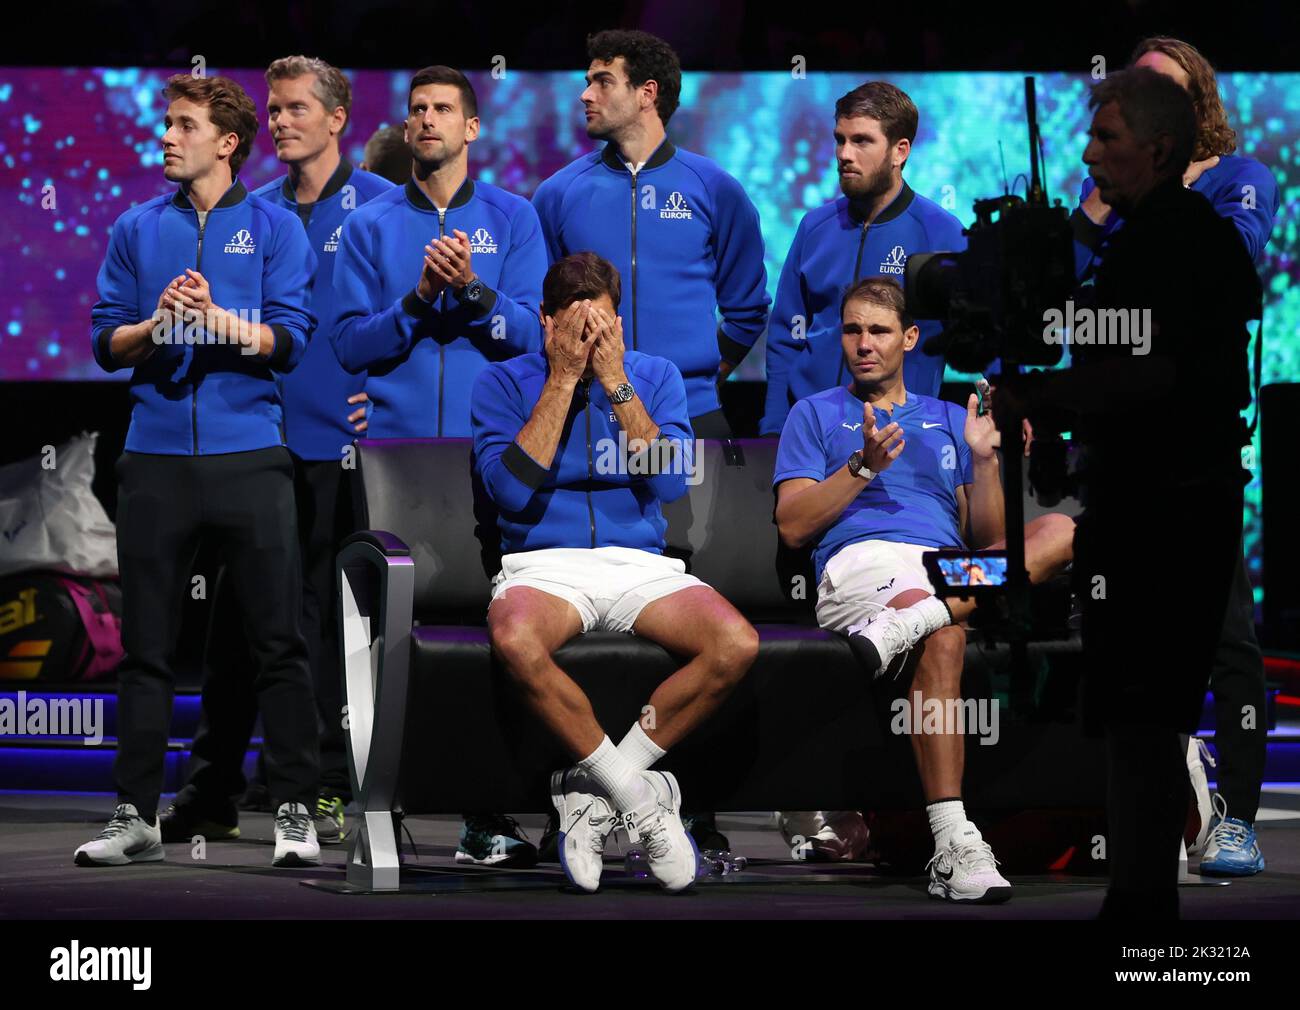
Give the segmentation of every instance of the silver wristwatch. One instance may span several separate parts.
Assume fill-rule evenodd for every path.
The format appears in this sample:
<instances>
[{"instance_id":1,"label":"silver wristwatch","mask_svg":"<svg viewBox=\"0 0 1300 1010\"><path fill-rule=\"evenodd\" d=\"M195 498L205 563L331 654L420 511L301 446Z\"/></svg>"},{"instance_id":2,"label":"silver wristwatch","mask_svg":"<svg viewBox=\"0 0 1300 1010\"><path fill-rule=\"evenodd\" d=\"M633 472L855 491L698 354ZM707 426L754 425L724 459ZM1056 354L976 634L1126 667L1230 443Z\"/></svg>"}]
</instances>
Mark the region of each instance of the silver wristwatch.
<instances>
[{"instance_id":1,"label":"silver wristwatch","mask_svg":"<svg viewBox=\"0 0 1300 1010\"><path fill-rule=\"evenodd\" d=\"M629 402L636 395L634 387L630 383L624 382L616 386L613 391L608 394L608 398L612 404L619 404Z\"/></svg>"},{"instance_id":2,"label":"silver wristwatch","mask_svg":"<svg viewBox=\"0 0 1300 1010\"><path fill-rule=\"evenodd\" d=\"M864 465L864 451L860 449L855 451L848 457L847 466L852 475L865 481L871 481L877 474L873 471Z\"/></svg>"}]
</instances>

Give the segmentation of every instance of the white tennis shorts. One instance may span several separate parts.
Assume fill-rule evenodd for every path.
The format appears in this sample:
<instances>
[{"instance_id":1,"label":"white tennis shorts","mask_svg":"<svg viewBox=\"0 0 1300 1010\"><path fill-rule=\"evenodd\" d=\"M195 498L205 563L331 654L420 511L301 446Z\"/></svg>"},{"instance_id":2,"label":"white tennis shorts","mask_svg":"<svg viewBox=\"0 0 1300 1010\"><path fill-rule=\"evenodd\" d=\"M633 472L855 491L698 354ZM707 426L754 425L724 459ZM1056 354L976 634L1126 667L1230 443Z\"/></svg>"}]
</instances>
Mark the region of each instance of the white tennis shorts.
<instances>
[{"instance_id":1,"label":"white tennis shorts","mask_svg":"<svg viewBox=\"0 0 1300 1010\"><path fill-rule=\"evenodd\" d=\"M841 632L884 609L889 601L908 590L921 589L933 595L934 588L922 562L922 555L937 548L926 546L878 540L869 540L848 545L833 555L826 565L819 583L816 615L819 625L824 629Z\"/></svg>"},{"instance_id":2,"label":"white tennis shorts","mask_svg":"<svg viewBox=\"0 0 1300 1010\"><path fill-rule=\"evenodd\" d=\"M686 573L683 560L636 549L610 546L597 548L551 548L505 555L502 559L502 570L493 581L493 601L513 587L529 587L563 599L574 606L582 620L582 631L603 630L630 633L644 606L683 589L706 585L700 579Z\"/></svg>"}]
</instances>

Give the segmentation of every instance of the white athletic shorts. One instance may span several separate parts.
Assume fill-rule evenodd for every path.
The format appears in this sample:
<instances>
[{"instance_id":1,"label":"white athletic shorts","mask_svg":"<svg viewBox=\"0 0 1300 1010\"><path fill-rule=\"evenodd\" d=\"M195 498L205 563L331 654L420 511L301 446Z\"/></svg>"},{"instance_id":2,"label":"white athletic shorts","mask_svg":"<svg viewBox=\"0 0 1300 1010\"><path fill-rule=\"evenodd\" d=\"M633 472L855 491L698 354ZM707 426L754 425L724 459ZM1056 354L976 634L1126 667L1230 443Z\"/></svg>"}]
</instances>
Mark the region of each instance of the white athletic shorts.
<instances>
[{"instance_id":1,"label":"white athletic shorts","mask_svg":"<svg viewBox=\"0 0 1300 1010\"><path fill-rule=\"evenodd\" d=\"M601 630L631 633L635 622L646 605L680 590L705 585L700 579L686 573L683 560L636 549L610 546L597 548L553 548L503 555L501 572L493 580L493 601L510 589L519 586L533 588L565 600L574 606L582 620L582 631Z\"/></svg>"},{"instance_id":2,"label":"white athletic shorts","mask_svg":"<svg viewBox=\"0 0 1300 1010\"><path fill-rule=\"evenodd\" d=\"M870 540L847 545L833 555L826 565L819 583L816 615L819 625L824 629L841 632L884 609L888 602L907 590L922 589L933 595L934 588L922 562L922 555L935 547L878 540Z\"/></svg>"}]
</instances>

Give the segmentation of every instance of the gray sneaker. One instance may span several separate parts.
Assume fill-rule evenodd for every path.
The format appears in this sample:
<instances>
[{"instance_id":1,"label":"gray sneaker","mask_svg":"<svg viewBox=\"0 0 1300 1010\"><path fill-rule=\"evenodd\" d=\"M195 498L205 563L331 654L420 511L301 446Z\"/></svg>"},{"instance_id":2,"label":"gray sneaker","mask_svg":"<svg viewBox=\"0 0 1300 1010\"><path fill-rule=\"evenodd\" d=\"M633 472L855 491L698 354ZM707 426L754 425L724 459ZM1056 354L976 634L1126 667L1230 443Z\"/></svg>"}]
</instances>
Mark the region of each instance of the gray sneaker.
<instances>
[{"instance_id":1,"label":"gray sneaker","mask_svg":"<svg viewBox=\"0 0 1300 1010\"><path fill-rule=\"evenodd\" d=\"M318 797L313 817L318 842L322 845L339 844L346 838L345 816L344 814L345 806L340 797L323 795Z\"/></svg>"},{"instance_id":2,"label":"gray sneaker","mask_svg":"<svg viewBox=\"0 0 1300 1010\"><path fill-rule=\"evenodd\" d=\"M157 818L152 826L145 823L133 804L123 803L117 806L112 817L104 829L94 839L78 848L73 857L77 866L93 866L126 865L134 862L161 861L165 856L161 838L161 831Z\"/></svg>"},{"instance_id":3,"label":"gray sneaker","mask_svg":"<svg viewBox=\"0 0 1300 1010\"><path fill-rule=\"evenodd\" d=\"M276 813L275 824L275 849L273 865L279 867L317 866L321 864L320 851L312 814L304 804L287 802L280 805Z\"/></svg>"}]
</instances>

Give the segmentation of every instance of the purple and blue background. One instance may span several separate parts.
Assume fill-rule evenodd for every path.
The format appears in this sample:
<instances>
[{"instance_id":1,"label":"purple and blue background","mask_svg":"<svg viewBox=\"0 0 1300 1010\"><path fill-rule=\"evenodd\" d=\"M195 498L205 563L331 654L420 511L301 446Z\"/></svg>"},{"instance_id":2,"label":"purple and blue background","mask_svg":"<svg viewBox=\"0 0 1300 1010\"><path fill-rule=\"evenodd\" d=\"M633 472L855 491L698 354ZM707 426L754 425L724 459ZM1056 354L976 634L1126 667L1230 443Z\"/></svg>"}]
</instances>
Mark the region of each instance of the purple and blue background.
<instances>
[{"instance_id":1,"label":"purple and blue background","mask_svg":"<svg viewBox=\"0 0 1300 1010\"><path fill-rule=\"evenodd\" d=\"M128 207L170 189L161 172L162 85L173 70L80 68L0 68L0 207L0 379L111 379L96 367L89 349L89 314L96 297L94 283L111 224ZM771 290L801 215L838 194L831 139L833 102L869 76L865 74L687 73L669 132L675 143L716 160L743 183L761 216ZM1003 191L1003 157L1011 184L1027 166L1021 73L902 73L883 76L909 93L921 111L920 131L905 176L912 187L970 223L972 201ZM1300 271L1296 213L1300 206L1300 74L1233 73L1219 77L1229 119L1238 134L1238 152L1258 159L1275 171L1283 203L1262 269L1266 290L1263 382L1300 381ZM527 197L556 169L591 148L581 116L582 73L507 71L502 77L470 72L479 100L483 132L470 151L473 175ZM1083 175L1088 75L1053 73L1038 75L1038 100L1050 195L1072 207ZM359 164L364 143L377 126L404 119L409 75L403 71L350 71L355 100L344 149ZM250 189L282 174L264 127L240 176ZM1257 567L1259 475L1247 489L1247 546ZM267 94L261 71L208 67L240 81L261 108ZM762 379L762 346L749 356L736 378Z\"/></svg>"}]
</instances>

